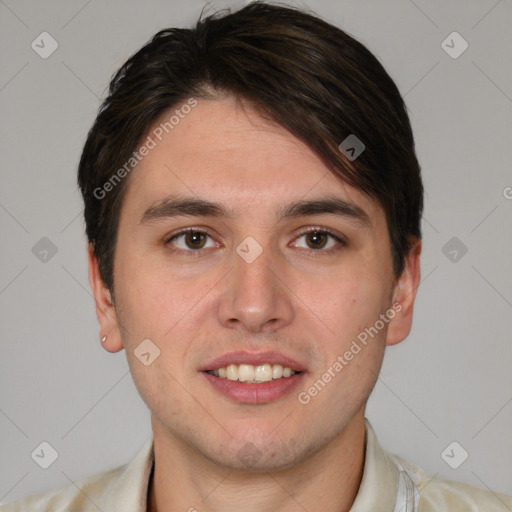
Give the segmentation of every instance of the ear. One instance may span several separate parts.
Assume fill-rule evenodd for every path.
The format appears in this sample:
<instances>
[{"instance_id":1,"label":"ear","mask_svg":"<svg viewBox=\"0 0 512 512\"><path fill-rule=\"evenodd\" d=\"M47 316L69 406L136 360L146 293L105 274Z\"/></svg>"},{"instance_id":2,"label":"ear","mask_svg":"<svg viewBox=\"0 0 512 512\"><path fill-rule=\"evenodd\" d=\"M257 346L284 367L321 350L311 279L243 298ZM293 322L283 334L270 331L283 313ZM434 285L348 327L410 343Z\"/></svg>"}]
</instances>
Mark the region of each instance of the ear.
<instances>
[{"instance_id":1,"label":"ear","mask_svg":"<svg viewBox=\"0 0 512 512\"><path fill-rule=\"evenodd\" d=\"M386 340L386 346L394 345L404 340L409 334L412 326L413 308L417 290L420 282L420 267L421 239L414 237L412 245L406 258L405 267L400 277L395 284L392 303L395 307L396 314L389 323Z\"/></svg>"},{"instance_id":2,"label":"ear","mask_svg":"<svg viewBox=\"0 0 512 512\"><path fill-rule=\"evenodd\" d=\"M88 244L88 257L89 279L95 302L97 316L100 326L100 338L106 335L106 340L101 345L109 352L117 352L123 349L123 345L120 333L115 305L113 304L110 292L104 283L100 275L98 259L93 250L92 244Z\"/></svg>"}]
</instances>

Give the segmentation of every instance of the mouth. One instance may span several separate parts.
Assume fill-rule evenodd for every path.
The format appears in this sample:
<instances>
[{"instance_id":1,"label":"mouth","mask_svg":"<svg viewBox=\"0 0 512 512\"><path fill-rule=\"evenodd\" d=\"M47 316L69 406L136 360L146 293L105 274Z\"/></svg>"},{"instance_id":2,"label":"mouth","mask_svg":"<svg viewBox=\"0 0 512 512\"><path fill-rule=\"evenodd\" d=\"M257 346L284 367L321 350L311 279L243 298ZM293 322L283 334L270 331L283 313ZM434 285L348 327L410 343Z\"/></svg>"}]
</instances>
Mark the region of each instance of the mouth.
<instances>
[{"instance_id":1,"label":"mouth","mask_svg":"<svg viewBox=\"0 0 512 512\"><path fill-rule=\"evenodd\" d=\"M305 366L291 358L280 353L274 352L253 353L247 352L237 352L224 355L207 364L200 371L212 386L214 390L236 403L257 404L272 402L284 396L297 386L307 372Z\"/></svg>"},{"instance_id":2,"label":"mouth","mask_svg":"<svg viewBox=\"0 0 512 512\"><path fill-rule=\"evenodd\" d=\"M284 367L280 364L275 364L265 363L256 366L249 364L231 364L210 370L205 370L206 373L219 378L251 384L259 384L280 379L285 379L302 372L293 369L289 367Z\"/></svg>"}]
</instances>

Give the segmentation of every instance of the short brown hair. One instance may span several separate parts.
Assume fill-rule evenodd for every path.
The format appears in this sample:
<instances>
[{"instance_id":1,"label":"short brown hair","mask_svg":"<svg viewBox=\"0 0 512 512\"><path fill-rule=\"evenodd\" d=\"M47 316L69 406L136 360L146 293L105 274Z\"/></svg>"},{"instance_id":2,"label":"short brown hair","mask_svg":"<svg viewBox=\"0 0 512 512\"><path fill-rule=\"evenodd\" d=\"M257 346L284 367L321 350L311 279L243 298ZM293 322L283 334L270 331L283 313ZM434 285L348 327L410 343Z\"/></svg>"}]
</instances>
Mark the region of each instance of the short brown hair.
<instances>
[{"instance_id":1,"label":"short brown hair","mask_svg":"<svg viewBox=\"0 0 512 512\"><path fill-rule=\"evenodd\" d=\"M362 44L340 29L295 7L254 2L236 12L220 11L202 19L202 13L193 29L171 28L159 31L117 71L110 83L109 92L88 135L78 167L78 181L85 203L86 234L98 259L101 278L112 293L114 284L113 264L120 210L128 177L109 189L105 197L98 197L98 191L131 156L158 116L189 98L214 98L226 92L250 101L310 147L332 172L349 184L379 202L385 212L390 239L394 276L400 277L414 237L421 238L421 219L423 207L423 187L411 127L404 102L394 82L374 55ZM355 135L366 147L357 159L351 161L338 146L350 135Z\"/></svg>"}]
</instances>

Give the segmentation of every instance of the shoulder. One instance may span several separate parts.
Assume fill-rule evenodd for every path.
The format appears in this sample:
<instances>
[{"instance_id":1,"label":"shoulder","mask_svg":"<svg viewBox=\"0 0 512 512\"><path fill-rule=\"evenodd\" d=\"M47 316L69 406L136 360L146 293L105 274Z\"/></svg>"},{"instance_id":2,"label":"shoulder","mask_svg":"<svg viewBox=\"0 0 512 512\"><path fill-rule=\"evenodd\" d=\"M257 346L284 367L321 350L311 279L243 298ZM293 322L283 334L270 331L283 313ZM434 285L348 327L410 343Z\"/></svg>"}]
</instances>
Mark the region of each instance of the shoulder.
<instances>
[{"instance_id":1,"label":"shoulder","mask_svg":"<svg viewBox=\"0 0 512 512\"><path fill-rule=\"evenodd\" d=\"M0 512L97 512L101 510L107 512L133 512L145 510L148 485L154 463L153 437L151 436L145 443L135 458L126 464L80 479L65 486L46 492L31 495L0 507Z\"/></svg>"},{"instance_id":2,"label":"shoulder","mask_svg":"<svg viewBox=\"0 0 512 512\"><path fill-rule=\"evenodd\" d=\"M388 453L389 457L399 466L403 467L411 477L419 491L419 501L418 512L437 512L441 511L474 512L507 512L512 511L512 497L508 496L477 486L433 475L396 455Z\"/></svg>"},{"instance_id":3,"label":"shoulder","mask_svg":"<svg viewBox=\"0 0 512 512\"><path fill-rule=\"evenodd\" d=\"M35 512L97 512L101 506L110 486L119 479L126 465L102 472L78 480L65 486L48 491L24 497L13 502L0 507L1 512L24 512L28 511Z\"/></svg>"}]
</instances>

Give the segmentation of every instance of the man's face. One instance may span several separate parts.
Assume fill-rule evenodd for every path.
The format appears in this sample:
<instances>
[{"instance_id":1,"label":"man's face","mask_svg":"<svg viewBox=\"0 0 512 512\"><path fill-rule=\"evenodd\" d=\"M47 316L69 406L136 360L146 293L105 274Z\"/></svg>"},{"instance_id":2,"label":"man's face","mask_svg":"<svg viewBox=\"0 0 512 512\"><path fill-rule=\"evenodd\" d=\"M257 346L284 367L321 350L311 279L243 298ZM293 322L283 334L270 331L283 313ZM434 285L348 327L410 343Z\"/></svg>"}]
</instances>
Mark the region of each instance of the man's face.
<instances>
[{"instance_id":1,"label":"man's face","mask_svg":"<svg viewBox=\"0 0 512 512\"><path fill-rule=\"evenodd\" d=\"M338 435L356 415L361 416L382 362L388 324L366 343L340 371L331 372L332 378L308 401L304 394L346 353L363 330L373 325L392 306L394 285L389 237L383 211L376 203L335 177L309 148L284 129L261 118L247 103L242 110L232 97L214 101L202 100L153 148L132 173L122 205L114 265L117 325L135 383L151 412L155 435L171 438L213 462L235 468L250 466L262 470L285 468L319 451ZM213 359L239 351L250 357L268 351L269 364L288 356L302 373L266 383L240 383L205 373L216 368ZM363 210L371 221L367 225L353 216L327 213L279 217L286 206L298 201L322 200L328 197L341 199ZM229 217L198 215L163 216L152 208L171 195L218 203L233 215ZM133 352L146 338L159 348L161 355L146 367ZM195 233L179 235L183 228L194 228ZM330 230L341 242L323 231Z\"/></svg>"}]
</instances>

